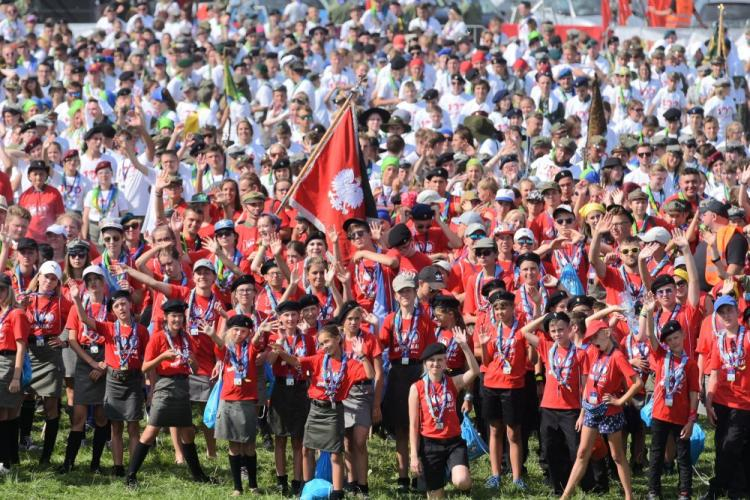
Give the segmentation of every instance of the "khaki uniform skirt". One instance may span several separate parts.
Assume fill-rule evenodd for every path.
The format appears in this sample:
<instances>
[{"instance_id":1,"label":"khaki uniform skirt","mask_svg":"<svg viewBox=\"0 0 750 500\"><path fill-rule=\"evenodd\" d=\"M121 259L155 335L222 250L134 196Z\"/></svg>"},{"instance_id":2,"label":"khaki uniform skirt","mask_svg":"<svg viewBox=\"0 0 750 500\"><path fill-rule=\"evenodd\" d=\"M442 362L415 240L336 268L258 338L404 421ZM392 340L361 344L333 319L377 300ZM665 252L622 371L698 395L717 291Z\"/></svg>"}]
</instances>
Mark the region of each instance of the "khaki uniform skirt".
<instances>
[{"instance_id":1,"label":"khaki uniform skirt","mask_svg":"<svg viewBox=\"0 0 750 500\"><path fill-rule=\"evenodd\" d=\"M387 385L382 405L383 421L386 428L393 433L399 430L408 430L409 425L408 404L408 397L410 388L413 383L419 380L423 373L423 367L421 362L413 361L408 365L404 365L400 364L400 360L396 360L392 365L388 375Z\"/></svg>"},{"instance_id":2,"label":"khaki uniform skirt","mask_svg":"<svg viewBox=\"0 0 750 500\"><path fill-rule=\"evenodd\" d=\"M372 412L374 400L374 386L371 380L353 385L350 390L348 397L343 401L345 429L348 429L357 426L368 428L372 425Z\"/></svg>"},{"instance_id":3,"label":"khaki uniform skirt","mask_svg":"<svg viewBox=\"0 0 750 500\"><path fill-rule=\"evenodd\" d=\"M106 390L106 373L96 381L92 381L89 376L92 370L91 366L82 359L77 358L74 376L74 399L73 403L76 405L99 405L103 404ZM100 362L104 360L104 345L98 345L98 353L91 353L90 345L81 346L96 362Z\"/></svg>"},{"instance_id":4,"label":"khaki uniform skirt","mask_svg":"<svg viewBox=\"0 0 750 500\"><path fill-rule=\"evenodd\" d=\"M178 375L170 377L159 377L154 388L148 420L148 424L157 427L187 427L192 426L192 414L189 396L189 383L187 375Z\"/></svg>"},{"instance_id":5,"label":"khaki uniform skirt","mask_svg":"<svg viewBox=\"0 0 750 500\"><path fill-rule=\"evenodd\" d=\"M45 344L41 346L37 345L34 337L30 337L29 342L29 347L32 370L32 376L30 386L31 391L41 397L52 397L59 398L61 395L63 382L64 370L61 349L51 347L46 343L47 339L45 339Z\"/></svg>"},{"instance_id":6,"label":"khaki uniform skirt","mask_svg":"<svg viewBox=\"0 0 750 500\"><path fill-rule=\"evenodd\" d=\"M8 353L0 354L0 408L16 409L21 404L23 396L23 389L17 393L9 393L9 386L13 378L15 366L16 351L9 351Z\"/></svg>"},{"instance_id":7,"label":"khaki uniform skirt","mask_svg":"<svg viewBox=\"0 0 750 500\"><path fill-rule=\"evenodd\" d=\"M331 407L331 403L327 401L312 400L309 413L305 424L303 444L305 448L331 452L332 453L341 453L344 448L344 405L340 402L336 402L335 407Z\"/></svg>"},{"instance_id":8,"label":"khaki uniform skirt","mask_svg":"<svg viewBox=\"0 0 750 500\"><path fill-rule=\"evenodd\" d=\"M256 438L257 410L257 405L256 401L229 401L221 400L219 406L216 418L215 433L215 438L234 442L243 443L254 442Z\"/></svg>"},{"instance_id":9,"label":"khaki uniform skirt","mask_svg":"<svg viewBox=\"0 0 750 500\"><path fill-rule=\"evenodd\" d=\"M208 401L211 389L210 376L191 374L188 376L189 390L189 401L195 403L204 403Z\"/></svg>"},{"instance_id":10,"label":"khaki uniform skirt","mask_svg":"<svg viewBox=\"0 0 750 500\"><path fill-rule=\"evenodd\" d=\"M108 366L107 370L104 403L105 415L110 421L125 422L139 421L143 418L144 396L143 388L144 384L144 376L140 370L129 370L125 371L115 370Z\"/></svg>"},{"instance_id":11,"label":"khaki uniform skirt","mask_svg":"<svg viewBox=\"0 0 750 500\"><path fill-rule=\"evenodd\" d=\"M304 381L296 381L294 385L286 386L286 377L277 377L273 389L269 406L269 423L272 433L276 436L298 438L302 438L304 434L305 420L310 410L310 401L307 394L308 383Z\"/></svg>"}]
</instances>

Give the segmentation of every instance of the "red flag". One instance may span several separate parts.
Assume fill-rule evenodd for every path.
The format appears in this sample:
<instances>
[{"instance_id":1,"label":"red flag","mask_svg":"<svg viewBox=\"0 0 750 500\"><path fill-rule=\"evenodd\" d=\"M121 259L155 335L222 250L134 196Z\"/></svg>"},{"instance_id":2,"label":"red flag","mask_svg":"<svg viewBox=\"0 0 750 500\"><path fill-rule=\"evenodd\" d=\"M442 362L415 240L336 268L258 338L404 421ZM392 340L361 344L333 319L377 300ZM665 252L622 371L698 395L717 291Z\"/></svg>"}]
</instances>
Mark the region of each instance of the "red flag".
<instances>
[{"instance_id":1,"label":"red flag","mask_svg":"<svg viewBox=\"0 0 750 500\"><path fill-rule=\"evenodd\" d=\"M631 15L632 11L630 3L630 0L618 0L618 25L625 25L628 19Z\"/></svg>"},{"instance_id":2,"label":"red flag","mask_svg":"<svg viewBox=\"0 0 750 500\"><path fill-rule=\"evenodd\" d=\"M333 130L327 141L318 148L312 164L296 183L296 190L290 195L289 203L323 232L332 227L341 230L344 221L350 218L376 217L375 205L366 172L360 154L353 108L350 104L338 121L332 124Z\"/></svg>"},{"instance_id":3,"label":"red flag","mask_svg":"<svg viewBox=\"0 0 750 500\"><path fill-rule=\"evenodd\" d=\"M611 22L611 12L609 0L601 0L602 23L602 27L605 31L608 29Z\"/></svg>"}]
</instances>

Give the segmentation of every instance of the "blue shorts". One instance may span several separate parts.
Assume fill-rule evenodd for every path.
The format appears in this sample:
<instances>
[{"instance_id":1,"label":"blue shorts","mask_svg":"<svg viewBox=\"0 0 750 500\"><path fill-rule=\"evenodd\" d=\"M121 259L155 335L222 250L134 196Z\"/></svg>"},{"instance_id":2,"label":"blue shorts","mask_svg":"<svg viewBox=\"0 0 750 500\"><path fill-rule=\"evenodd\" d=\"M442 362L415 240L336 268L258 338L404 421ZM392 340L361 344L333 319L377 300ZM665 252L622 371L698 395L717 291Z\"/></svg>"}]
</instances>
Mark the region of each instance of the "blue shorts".
<instances>
[{"instance_id":1,"label":"blue shorts","mask_svg":"<svg viewBox=\"0 0 750 500\"><path fill-rule=\"evenodd\" d=\"M625 425L625 418L623 412L619 412L613 415L602 415L586 410L584 412L584 426L597 429L600 434L611 434L622 430Z\"/></svg>"}]
</instances>

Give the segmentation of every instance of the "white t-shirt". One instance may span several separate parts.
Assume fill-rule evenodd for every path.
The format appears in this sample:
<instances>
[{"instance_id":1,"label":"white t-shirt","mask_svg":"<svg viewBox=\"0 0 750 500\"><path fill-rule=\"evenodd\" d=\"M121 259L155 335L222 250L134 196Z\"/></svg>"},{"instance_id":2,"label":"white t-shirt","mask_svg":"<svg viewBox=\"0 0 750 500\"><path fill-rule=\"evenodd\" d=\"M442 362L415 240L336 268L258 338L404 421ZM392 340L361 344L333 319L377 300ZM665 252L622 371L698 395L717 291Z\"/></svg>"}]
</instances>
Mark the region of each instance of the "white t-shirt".
<instances>
[{"instance_id":1,"label":"white t-shirt","mask_svg":"<svg viewBox=\"0 0 750 500\"><path fill-rule=\"evenodd\" d=\"M91 159L85 154L80 155L81 166L79 171L93 183L96 183L97 178L95 170L98 163L102 161L108 161L112 164L113 173L116 177L117 171L117 162L113 157L106 153L95 159Z\"/></svg>"},{"instance_id":2,"label":"white t-shirt","mask_svg":"<svg viewBox=\"0 0 750 500\"><path fill-rule=\"evenodd\" d=\"M74 177L62 174L54 173L49 183L59 190L63 198L64 205L66 210L70 210L82 212L84 199L85 195L91 191L93 187L91 181L79 173Z\"/></svg>"},{"instance_id":3,"label":"white t-shirt","mask_svg":"<svg viewBox=\"0 0 750 500\"><path fill-rule=\"evenodd\" d=\"M137 157L138 160L147 170L149 174L145 175L133 165L128 158L121 158L118 163L118 169L114 181L127 201L130 207L130 211L137 216L145 216L149 205L149 193L156 180L156 172L148 161L146 151Z\"/></svg>"},{"instance_id":4,"label":"white t-shirt","mask_svg":"<svg viewBox=\"0 0 750 500\"><path fill-rule=\"evenodd\" d=\"M119 190L113 193L113 189L103 190L98 193L98 200L95 202L96 189L94 188L86 194L84 201L84 208L89 208L89 221L94 222L98 222L104 219L113 218L118 218L123 214L129 211L130 208L124 194Z\"/></svg>"}]
</instances>

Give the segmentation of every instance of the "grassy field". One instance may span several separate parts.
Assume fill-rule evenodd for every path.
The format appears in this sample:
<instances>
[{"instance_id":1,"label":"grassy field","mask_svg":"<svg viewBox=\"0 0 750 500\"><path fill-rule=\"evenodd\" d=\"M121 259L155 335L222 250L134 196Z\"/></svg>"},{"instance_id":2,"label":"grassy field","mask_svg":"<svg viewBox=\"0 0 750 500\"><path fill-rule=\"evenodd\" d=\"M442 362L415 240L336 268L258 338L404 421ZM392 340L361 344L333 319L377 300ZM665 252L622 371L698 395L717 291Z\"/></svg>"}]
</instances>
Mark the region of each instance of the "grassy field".
<instances>
[{"instance_id":1,"label":"grassy field","mask_svg":"<svg viewBox=\"0 0 750 500\"><path fill-rule=\"evenodd\" d=\"M40 470L37 465L38 452L28 453L22 452L22 466L12 474L0 480L0 498L7 500L63 498L111 500L121 498L157 498L161 500L193 498L226 498L232 489L225 444L221 446L218 460L201 459L204 469L222 482L218 485L200 485L190 481L187 467L175 465L168 436L162 436L156 450L150 453L139 475L140 488L133 492L125 488L121 479L102 475L91 475L88 471L90 447L81 447L75 471L63 476L57 475L53 469L62 462L67 434L67 417L63 415L63 421L53 461L53 468ZM370 497L380 499L393 498L396 478L394 442L375 437L370 442ZM533 450L527 464L529 491L522 495L509 484L509 478L505 476L500 496L504 498L551 498L551 491L544 484L541 471L536 461L536 440L532 439ZM272 453L259 448L258 477L262 494L253 498L280 498L273 488L275 481ZM450 494L453 498L487 499L498 497L483 488L484 479L489 475L489 459L485 456L470 464L475 484L470 496ZM697 471L706 480L711 473L713 460L712 431L702 422L707 434L707 446L697 466ZM664 477L664 498L676 498L677 475ZM634 479L636 498L645 498L647 491L645 473ZM610 482L610 494L597 497L615 500L623 497L616 482ZM695 498L704 492L707 487L696 474L694 481ZM112 463L109 451L105 449L102 465L109 469ZM35 427L34 442L40 444L39 428ZM198 444L201 451L202 441L199 437ZM89 432L86 438L91 439L93 433Z\"/></svg>"}]
</instances>

